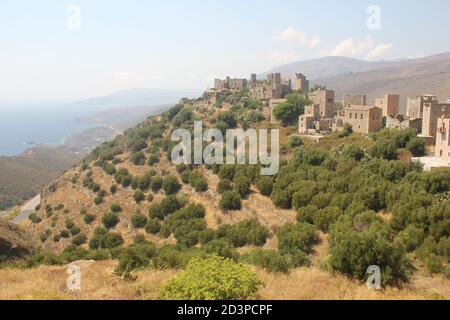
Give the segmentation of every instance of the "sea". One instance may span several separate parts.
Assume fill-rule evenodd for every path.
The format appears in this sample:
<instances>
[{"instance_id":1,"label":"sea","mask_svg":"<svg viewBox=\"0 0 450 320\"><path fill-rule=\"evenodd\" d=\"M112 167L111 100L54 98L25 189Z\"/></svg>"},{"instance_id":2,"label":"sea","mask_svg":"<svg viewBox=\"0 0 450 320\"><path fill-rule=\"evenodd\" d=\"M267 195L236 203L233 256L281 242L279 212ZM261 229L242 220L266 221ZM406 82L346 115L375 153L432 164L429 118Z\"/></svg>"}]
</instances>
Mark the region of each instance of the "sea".
<instances>
[{"instance_id":1,"label":"sea","mask_svg":"<svg viewBox=\"0 0 450 320\"><path fill-rule=\"evenodd\" d=\"M80 118L92 115L99 109L86 106L69 105L59 104L61 105L28 104L26 105L0 105L0 156L8 156L17 155L29 148L41 144L62 144L68 136L81 132L92 127L98 126L98 124L79 121Z\"/></svg>"}]
</instances>

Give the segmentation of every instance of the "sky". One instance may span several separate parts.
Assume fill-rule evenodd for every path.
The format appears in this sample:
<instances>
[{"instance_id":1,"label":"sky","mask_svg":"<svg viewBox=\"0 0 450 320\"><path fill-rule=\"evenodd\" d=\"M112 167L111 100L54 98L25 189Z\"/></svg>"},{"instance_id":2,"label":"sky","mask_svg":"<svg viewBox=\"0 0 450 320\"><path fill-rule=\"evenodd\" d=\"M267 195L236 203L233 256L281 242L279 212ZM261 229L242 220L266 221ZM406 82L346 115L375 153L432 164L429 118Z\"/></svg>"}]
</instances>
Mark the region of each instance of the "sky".
<instances>
[{"instance_id":1,"label":"sky","mask_svg":"<svg viewBox=\"0 0 450 320\"><path fill-rule=\"evenodd\" d=\"M219 1L201 0L0 0L0 103L19 102L72 101L109 94L114 91L136 88L179 89L197 89L212 86L214 77L249 77L250 73L259 73L285 63L333 55L352 57L367 60L385 60L420 57L450 51L450 0L346 0L342 1L328 0L317 1L289 0L280 1L262 0Z\"/></svg>"}]
</instances>

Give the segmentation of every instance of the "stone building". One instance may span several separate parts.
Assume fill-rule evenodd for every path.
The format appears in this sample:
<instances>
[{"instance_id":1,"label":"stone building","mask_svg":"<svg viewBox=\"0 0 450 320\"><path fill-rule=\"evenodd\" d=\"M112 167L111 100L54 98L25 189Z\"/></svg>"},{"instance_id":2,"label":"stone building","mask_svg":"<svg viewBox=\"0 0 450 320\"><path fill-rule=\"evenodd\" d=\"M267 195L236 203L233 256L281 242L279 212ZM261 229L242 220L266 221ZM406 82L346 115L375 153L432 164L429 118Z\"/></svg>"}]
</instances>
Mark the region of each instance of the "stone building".
<instances>
[{"instance_id":1,"label":"stone building","mask_svg":"<svg viewBox=\"0 0 450 320\"><path fill-rule=\"evenodd\" d=\"M218 91L215 89L208 89L210 90L206 90L203 94L204 103L206 107L211 107L215 105L216 103L220 98L221 97L225 95L226 94L222 91Z\"/></svg>"},{"instance_id":2,"label":"stone building","mask_svg":"<svg viewBox=\"0 0 450 320\"><path fill-rule=\"evenodd\" d=\"M332 118L322 118L320 115L320 105L316 104L314 105L306 106L304 114L299 116L299 125L298 129L300 134L309 134L313 135L319 133L327 133L331 131Z\"/></svg>"},{"instance_id":3,"label":"stone building","mask_svg":"<svg viewBox=\"0 0 450 320\"><path fill-rule=\"evenodd\" d=\"M302 95L307 96L308 96L309 92L309 80L306 79L306 75L305 77L302 73L296 73L294 76L294 91L295 91Z\"/></svg>"},{"instance_id":4,"label":"stone building","mask_svg":"<svg viewBox=\"0 0 450 320\"><path fill-rule=\"evenodd\" d=\"M406 116L413 119L416 118L422 118L423 116L423 109L425 102L438 102L437 96L433 95L421 95L423 96L418 96L414 98L407 97L407 103Z\"/></svg>"},{"instance_id":5,"label":"stone building","mask_svg":"<svg viewBox=\"0 0 450 320\"><path fill-rule=\"evenodd\" d=\"M334 91L330 90L317 90L313 92L312 91L309 95L309 99L313 102L314 105L319 105L319 116L322 118L332 118L335 116L334 107L335 95Z\"/></svg>"},{"instance_id":6,"label":"stone building","mask_svg":"<svg viewBox=\"0 0 450 320\"><path fill-rule=\"evenodd\" d=\"M401 129L412 128L416 129L419 134L422 130L422 118L405 118L403 115L399 114L400 115L392 116L394 117L388 116L386 119L386 126L387 128L396 129Z\"/></svg>"},{"instance_id":7,"label":"stone building","mask_svg":"<svg viewBox=\"0 0 450 320\"><path fill-rule=\"evenodd\" d=\"M214 82L215 87L214 87L216 91L222 91L226 90L237 91L241 91L247 89L247 85L248 85L247 79L238 79L236 78L232 79L228 76L227 78L223 80L219 79L215 79Z\"/></svg>"},{"instance_id":8,"label":"stone building","mask_svg":"<svg viewBox=\"0 0 450 320\"><path fill-rule=\"evenodd\" d=\"M435 156L445 161L450 165L450 118L439 118L437 124L436 142L435 151Z\"/></svg>"},{"instance_id":9,"label":"stone building","mask_svg":"<svg viewBox=\"0 0 450 320\"><path fill-rule=\"evenodd\" d=\"M446 118L450 118L450 103L441 103L434 97L430 96L430 98L423 103L423 114L422 131L422 135L432 137L433 141L436 139L436 129L438 121L442 117Z\"/></svg>"},{"instance_id":10,"label":"stone building","mask_svg":"<svg viewBox=\"0 0 450 320\"><path fill-rule=\"evenodd\" d=\"M374 106L365 106L351 105L343 109L345 110L338 111L333 129L339 131L344 127L344 124L350 124L352 127L355 133L367 134L373 132L379 131L382 127L382 115L383 111L381 108Z\"/></svg>"},{"instance_id":11,"label":"stone building","mask_svg":"<svg viewBox=\"0 0 450 320\"><path fill-rule=\"evenodd\" d=\"M345 95L342 102L344 107L346 107L352 105L360 105L364 106L367 105L367 99L366 95L362 94L358 94L360 95Z\"/></svg>"},{"instance_id":12,"label":"stone building","mask_svg":"<svg viewBox=\"0 0 450 320\"><path fill-rule=\"evenodd\" d=\"M282 99L288 93L292 92L291 85L291 80L283 80L280 73L268 74L266 80L258 81L256 79L256 75L254 74L251 75L251 80L249 84L249 88L250 96L254 99L259 100L263 100L267 101L271 99Z\"/></svg>"},{"instance_id":13,"label":"stone building","mask_svg":"<svg viewBox=\"0 0 450 320\"><path fill-rule=\"evenodd\" d=\"M375 106L382 109L383 111L383 117L394 116L400 114L400 96L395 94L387 94L382 98L376 99L375 102Z\"/></svg>"}]
</instances>

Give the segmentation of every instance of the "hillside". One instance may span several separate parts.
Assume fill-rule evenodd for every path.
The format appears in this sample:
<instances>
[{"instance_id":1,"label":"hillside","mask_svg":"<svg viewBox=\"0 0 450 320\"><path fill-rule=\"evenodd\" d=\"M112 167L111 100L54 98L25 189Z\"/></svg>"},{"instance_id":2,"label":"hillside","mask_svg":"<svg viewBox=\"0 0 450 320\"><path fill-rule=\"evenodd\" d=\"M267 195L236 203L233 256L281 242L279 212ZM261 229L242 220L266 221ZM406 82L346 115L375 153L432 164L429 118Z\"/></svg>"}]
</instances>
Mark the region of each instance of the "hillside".
<instances>
[{"instance_id":1,"label":"hillside","mask_svg":"<svg viewBox=\"0 0 450 320\"><path fill-rule=\"evenodd\" d=\"M168 90L158 89L136 88L137 89L132 89L116 91L108 95L88 99L76 102L74 105L81 106L112 108L120 108L132 106L149 105L155 106L156 111L160 105L173 103L184 97L191 98L198 96L201 93L200 90Z\"/></svg>"},{"instance_id":2,"label":"hillside","mask_svg":"<svg viewBox=\"0 0 450 320\"><path fill-rule=\"evenodd\" d=\"M22 258L28 255L32 252L34 246L32 243L31 238L26 232L26 231L19 227L11 224L3 219L0 218L0 262L1 262L7 259L16 258Z\"/></svg>"},{"instance_id":3,"label":"hillside","mask_svg":"<svg viewBox=\"0 0 450 320\"><path fill-rule=\"evenodd\" d=\"M375 98L384 96L387 93L393 93L400 94L401 98L401 106L406 107L406 97L413 97L423 94L436 94L442 102L450 99L450 53L411 60L395 65L373 70L349 74L344 74L331 77L321 77L313 83L324 85L335 90L337 99L341 99L344 94L358 94L363 93L367 94L369 103L373 103Z\"/></svg>"},{"instance_id":4,"label":"hillside","mask_svg":"<svg viewBox=\"0 0 450 320\"><path fill-rule=\"evenodd\" d=\"M80 158L74 154L67 153L63 150L57 147L38 147L29 149L24 153L18 156L8 157L0 157L0 211L10 207L21 203L25 200L34 196L43 188L49 184L66 170L78 162Z\"/></svg>"},{"instance_id":5,"label":"hillside","mask_svg":"<svg viewBox=\"0 0 450 320\"><path fill-rule=\"evenodd\" d=\"M264 128L268 123L264 116L267 112L260 102L251 100L242 93L228 95L219 108L206 108L202 99L184 100L166 112L152 117L96 148L82 162L58 178L46 192L36 212L23 224L42 251L29 256L25 261L26 266L39 268L21 272L14 278L12 269L0 270L0 276L7 284L20 277L9 297L52 298L97 298L100 288L102 298L151 299L158 298L163 290L171 299L179 296L166 288L169 279L174 280L188 272L191 263L206 263L212 259L225 259L223 264L240 268L253 279L258 278L264 283L239 298L257 297L267 299L367 299L450 298L450 286L448 256L449 179L450 170L427 173L407 160L411 156L404 148L408 141L416 138L416 133L408 131L388 131L369 137L347 132L341 135L334 134L317 143L292 138L297 127L271 124L270 128L279 128L283 163L275 177L260 176L261 165L174 165L169 157L174 143L170 141L171 132L177 128L192 128L194 120L202 120L204 125L222 130L241 126ZM62 274L64 265L79 260L96 260L79 262L86 268L89 284L79 295L73 296L59 289L60 277L45 281L48 291L26 280L34 272ZM385 291L368 290L365 284L366 270L369 265L378 265L382 271L382 281ZM301 292L292 287L301 280ZM228 273L214 274L220 280ZM115 290L104 283L115 283ZM317 282L327 284L317 289ZM26 292L39 292L31 296Z\"/></svg>"},{"instance_id":6,"label":"hillside","mask_svg":"<svg viewBox=\"0 0 450 320\"><path fill-rule=\"evenodd\" d=\"M284 65L278 66L260 75L264 76L269 73L279 72L285 77L291 77L296 73L301 72L309 79L314 80L337 76L350 75L354 73L362 72L389 67L398 66L404 64L406 61L367 61L345 57L326 57L315 59L295 62Z\"/></svg>"},{"instance_id":7,"label":"hillside","mask_svg":"<svg viewBox=\"0 0 450 320\"><path fill-rule=\"evenodd\" d=\"M269 73L280 72L282 76L291 78L294 73L302 72L311 82L311 86L317 84L332 88L336 93L336 99L340 100L346 94L358 94L365 93L368 98L368 103L373 103L375 99L383 96L387 93L393 93L400 94L402 108L406 107L407 96L412 97L423 94L435 94L443 101L450 99L450 53L444 53L423 58L399 60L395 61L366 61L344 57L327 57L316 59L296 62L276 67L260 75L262 77Z\"/></svg>"}]
</instances>

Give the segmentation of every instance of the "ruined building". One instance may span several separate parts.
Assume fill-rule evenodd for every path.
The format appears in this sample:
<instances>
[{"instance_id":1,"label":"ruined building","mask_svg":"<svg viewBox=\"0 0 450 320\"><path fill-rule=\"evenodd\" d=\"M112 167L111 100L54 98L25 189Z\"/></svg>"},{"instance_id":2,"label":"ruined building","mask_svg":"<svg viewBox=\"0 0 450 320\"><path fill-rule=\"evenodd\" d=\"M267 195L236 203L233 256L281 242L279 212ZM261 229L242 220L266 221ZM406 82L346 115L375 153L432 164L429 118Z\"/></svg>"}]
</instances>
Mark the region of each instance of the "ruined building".
<instances>
[{"instance_id":1,"label":"ruined building","mask_svg":"<svg viewBox=\"0 0 450 320\"><path fill-rule=\"evenodd\" d=\"M305 113L299 117L299 134L310 134L312 135L318 133L324 134L329 132L335 115L334 108L334 101L335 93L331 90L318 90L310 93L309 98L312 101L312 105L305 107Z\"/></svg>"},{"instance_id":2,"label":"ruined building","mask_svg":"<svg viewBox=\"0 0 450 320\"><path fill-rule=\"evenodd\" d=\"M382 109L383 113L383 117L394 116L400 114L400 96L395 94L387 94L382 98L376 99L375 102L375 106Z\"/></svg>"},{"instance_id":3,"label":"ruined building","mask_svg":"<svg viewBox=\"0 0 450 320\"><path fill-rule=\"evenodd\" d=\"M435 156L445 161L450 165L450 118L439 118L437 124L436 142L435 151Z\"/></svg>"},{"instance_id":4,"label":"ruined building","mask_svg":"<svg viewBox=\"0 0 450 320\"><path fill-rule=\"evenodd\" d=\"M231 90L232 91L241 91L247 89L247 79L238 79L236 78L232 79L228 76L225 80L217 79L214 80L215 87L213 88L217 91Z\"/></svg>"},{"instance_id":5,"label":"ruined building","mask_svg":"<svg viewBox=\"0 0 450 320\"><path fill-rule=\"evenodd\" d=\"M255 74L252 74L249 86L250 97L257 100L262 100L266 101L272 99L281 99L287 94L291 92L291 80L282 80L280 73L268 74L266 80L257 81Z\"/></svg>"},{"instance_id":6,"label":"ruined building","mask_svg":"<svg viewBox=\"0 0 450 320\"><path fill-rule=\"evenodd\" d=\"M295 91L302 95L307 96L308 96L309 92L309 80L307 80L305 76L301 73L296 73L294 76L294 91Z\"/></svg>"},{"instance_id":7,"label":"ruined building","mask_svg":"<svg viewBox=\"0 0 450 320\"><path fill-rule=\"evenodd\" d=\"M438 101L436 96L432 95L421 95L423 96L418 96L414 98L407 97L407 103L406 116L413 119L416 118L423 118L423 109L425 102L431 102L435 101L436 102Z\"/></svg>"},{"instance_id":8,"label":"ruined building","mask_svg":"<svg viewBox=\"0 0 450 320\"><path fill-rule=\"evenodd\" d=\"M408 118L401 114L391 117L392 116L388 116L386 119L386 127L392 129L404 129L411 128L415 129L419 134L422 130L422 118Z\"/></svg>"},{"instance_id":9,"label":"ruined building","mask_svg":"<svg viewBox=\"0 0 450 320\"><path fill-rule=\"evenodd\" d=\"M307 106L305 108L305 113L299 117L299 134L309 134L313 135L317 133L328 133L331 129L332 118L322 118L320 115L320 105L316 104L315 105Z\"/></svg>"},{"instance_id":10,"label":"ruined building","mask_svg":"<svg viewBox=\"0 0 450 320\"><path fill-rule=\"evenodd\" d=\"M313 105L319 105L319 116L322 118L332 118L335 116L334 107L335 95L334 91L330 90L317 90L313 92L312 91L309 95L309 99L313 102Z\"/></svg>"},{"instance_id":11,"label":"ruined building","mask_svg":"<svg viewBox=\"0 0 450 320\"><path fill-rule=\"evenodd\" d=\"M426 136L431 137L433 141L436 139L436 130L438 119L445 118L450 118L450 103L440 103L436 97L431 96L427 96L428 98L423 104L423 112L422 131L422 135Z\"/></svg>"},{"instance_id":12,"label":"ruined building","mask_svg":"<svg viewBox=\"0 0 450 320\"><path fill-rule=\"evenodd\" d=\"M360 95L345 95L342 102L344 107L346 107L352 105L367 105L367 99L366 95L362 94L358 94Z\"/></svg>"},{"instance_id":13,"label":"ruined building","mask_svg":"<svg viewBox=\"0 0 450 320\"><path fill-rule=\"evenodd\" d=\"M369 106L351 105L344 108L344 110L338 111L333 129L339 131L344 127L344 124L350 124L352 127L355 133L367 134L373 132L379 131L382 127L382 117L383 111L381 108L374 106Z\"/></svg>"}]
</instances>

